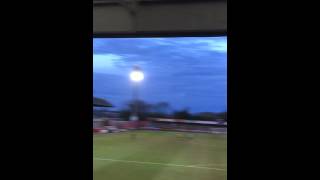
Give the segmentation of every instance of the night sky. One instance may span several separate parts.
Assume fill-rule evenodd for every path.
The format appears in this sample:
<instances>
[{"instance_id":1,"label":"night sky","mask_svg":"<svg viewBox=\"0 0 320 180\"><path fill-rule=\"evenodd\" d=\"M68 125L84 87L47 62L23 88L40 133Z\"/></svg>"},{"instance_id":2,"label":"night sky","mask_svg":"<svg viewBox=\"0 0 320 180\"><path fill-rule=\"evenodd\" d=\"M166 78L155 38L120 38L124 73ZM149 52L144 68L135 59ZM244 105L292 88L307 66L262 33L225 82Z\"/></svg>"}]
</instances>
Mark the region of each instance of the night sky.
<instances>
[{"instance_id":1,"label":"night sky","mask_svg":"<svg viewBox=\"0 0 320 180\"><path fill-rule=\"evenodd\" d=\"M227 99L227 37L183 37L178 38L94 38L93 43L93 96L106 99L116 106L116 109L123 108L126 102L132 100L132 86L129 78L129 74L134 65L138 65L145 73L145 79L141 82L139 92L140 99L149 103L168 102L173 110L180 110L188 107L191 112L217 112L226 111Z\"/></svg>"}]
</instances>

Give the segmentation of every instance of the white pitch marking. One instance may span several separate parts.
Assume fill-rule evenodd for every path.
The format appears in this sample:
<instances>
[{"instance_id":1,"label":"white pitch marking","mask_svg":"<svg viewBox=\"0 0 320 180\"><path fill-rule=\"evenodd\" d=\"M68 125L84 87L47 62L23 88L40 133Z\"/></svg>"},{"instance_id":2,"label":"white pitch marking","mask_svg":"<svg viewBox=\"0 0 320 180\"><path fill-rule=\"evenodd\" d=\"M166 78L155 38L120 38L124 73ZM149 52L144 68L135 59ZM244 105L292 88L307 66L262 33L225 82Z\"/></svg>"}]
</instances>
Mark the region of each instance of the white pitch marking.
<instances>
[{"instance_id":1,"label":"white pitch marking","mask_svg":"<svg viewBox=\"0 0 320 180\"><path fill-rule=\"evenodd\" d=\"M204 167L211 166L226 166L226 164L199 164L196 166L206 166Z\"/></svg>"},{"instance_id":2,"label":"white pitch marking","mask_svg":"<svg viewBox=\"0 0 320 180\"><path fill-rule=\"evenodd\" d=\"M100 158L94 158L94 160L107 161L121 162L130 163L144 164L157 165L172 166L181 167L192 168L207 169L221 171L226 171L226 169L219 168L207 167L191 165L187 165L171 164L162 163L148 162L136 161L120 160L116 159Z\"/></svg>"}]
</instances>

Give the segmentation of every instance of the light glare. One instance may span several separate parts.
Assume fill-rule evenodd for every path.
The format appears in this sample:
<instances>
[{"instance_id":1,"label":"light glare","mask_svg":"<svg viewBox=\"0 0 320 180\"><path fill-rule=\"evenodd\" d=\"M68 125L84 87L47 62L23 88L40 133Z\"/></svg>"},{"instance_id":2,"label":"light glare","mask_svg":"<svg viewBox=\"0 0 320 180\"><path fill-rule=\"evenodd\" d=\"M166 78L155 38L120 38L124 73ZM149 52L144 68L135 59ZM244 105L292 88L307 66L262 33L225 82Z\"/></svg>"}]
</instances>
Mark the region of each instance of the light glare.
<instances>
[{"instance_id":1,"label":"light glare","mask_svg":"<svg viewBox=\"0 0 320 180\"><path fill-rule=\"evenodd\" d=\"M144 74L140 71L132 71L130 74L130 78L132 81L139 82L143 80L144 78Z\"/></svg>"}]
</instances>

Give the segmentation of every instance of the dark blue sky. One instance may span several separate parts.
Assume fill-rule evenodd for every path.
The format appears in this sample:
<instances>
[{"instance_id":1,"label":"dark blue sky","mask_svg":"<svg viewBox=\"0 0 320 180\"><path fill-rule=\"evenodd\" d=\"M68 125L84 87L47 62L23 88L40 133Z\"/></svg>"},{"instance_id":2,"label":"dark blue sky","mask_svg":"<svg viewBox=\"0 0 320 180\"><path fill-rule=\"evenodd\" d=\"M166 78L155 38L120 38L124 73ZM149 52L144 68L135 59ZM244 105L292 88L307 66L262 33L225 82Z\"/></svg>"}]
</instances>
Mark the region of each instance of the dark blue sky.
<instances>
[{"instance_id":1,"label":"dark blue sky","mask_svg":"<svg viewBox=\"0 0 320 180\"><path fill-rule=\"evenodd\" d=\"M141 67L145 74L145 78L140 87L140 99L150 103L155 103L163 101L170 103L171 107L176 110L185 108L189 108L191 112L213 112L226 111L227 95L227 37L181 37L179 38L96 38L93 41L93 95L96 97L106 98L118 108L124 107L125 103L132 99L132 88L130 83L129 74L133 66L137 65Z\"/></svg>"}]
</instances>

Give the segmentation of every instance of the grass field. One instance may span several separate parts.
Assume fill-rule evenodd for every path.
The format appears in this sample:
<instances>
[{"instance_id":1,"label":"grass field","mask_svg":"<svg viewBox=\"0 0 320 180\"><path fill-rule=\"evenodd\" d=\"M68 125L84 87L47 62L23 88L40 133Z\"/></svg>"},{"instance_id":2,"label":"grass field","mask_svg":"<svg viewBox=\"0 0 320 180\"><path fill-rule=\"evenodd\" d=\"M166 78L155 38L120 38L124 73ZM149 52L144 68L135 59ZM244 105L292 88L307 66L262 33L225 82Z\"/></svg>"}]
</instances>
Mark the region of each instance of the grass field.
<instances>
[{"instance_id":1,"label":"grass field","mask_svg":"<svg viewBox=\"0 0 320 180\"><path fill-rule=\"evenodd\" d=\"M197 133L192 134L188 133L165 132L139 131L130 132L94 135L93 143L94 157L93 167L94 175L93 180L184 180L227 180L227 139L226 135L203 134Z\"/></svg>"}]
</instances>

